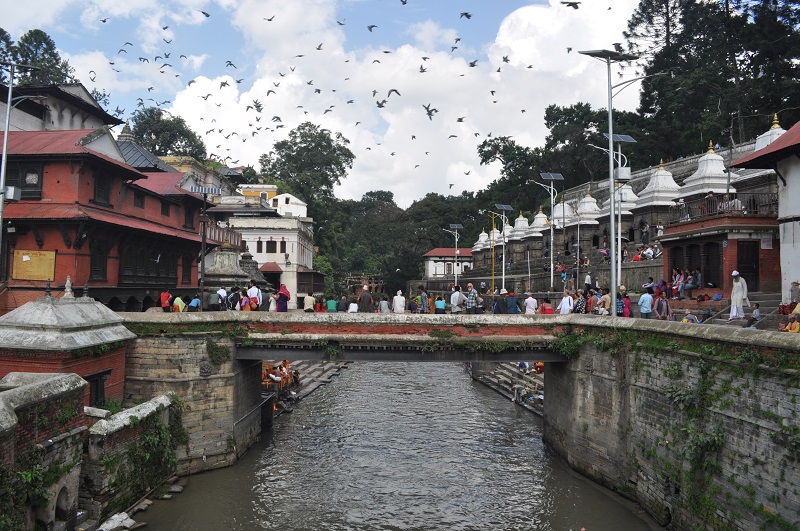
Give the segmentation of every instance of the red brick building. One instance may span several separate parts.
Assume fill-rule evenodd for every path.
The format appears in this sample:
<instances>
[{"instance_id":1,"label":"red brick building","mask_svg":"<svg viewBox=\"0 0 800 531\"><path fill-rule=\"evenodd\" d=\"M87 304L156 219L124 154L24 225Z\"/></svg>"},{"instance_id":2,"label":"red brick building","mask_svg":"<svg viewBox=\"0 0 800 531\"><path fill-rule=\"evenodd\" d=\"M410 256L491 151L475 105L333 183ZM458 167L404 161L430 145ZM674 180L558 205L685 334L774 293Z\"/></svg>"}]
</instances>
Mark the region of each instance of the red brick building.
<instances>
[{"instance_id":1,"label":"red brick building","mask_svg":"<svg viewBox=\"0 0 800 531\"><path fill-rule=\"evenodd\" d=\"M75 287L87 285L93 298L116 310L138 311L158 304L159 293L166 287L194 290L198 283L197 267L201 244L201 225L199 217L203 203L203 197L184 191L167 194L159 193L160 187L147 184L147 176L126 164L117 144L105 128L94 130L38 131L12 131L9 136L6 185L21 187L22 201L7 203L3 217L3 236L0 272L8 287L0 296L0 312L4 313L42 295L49 279L57 293L69 275ZM212 246L220 242L210 239Z\"/></svg>"}]
</instances>

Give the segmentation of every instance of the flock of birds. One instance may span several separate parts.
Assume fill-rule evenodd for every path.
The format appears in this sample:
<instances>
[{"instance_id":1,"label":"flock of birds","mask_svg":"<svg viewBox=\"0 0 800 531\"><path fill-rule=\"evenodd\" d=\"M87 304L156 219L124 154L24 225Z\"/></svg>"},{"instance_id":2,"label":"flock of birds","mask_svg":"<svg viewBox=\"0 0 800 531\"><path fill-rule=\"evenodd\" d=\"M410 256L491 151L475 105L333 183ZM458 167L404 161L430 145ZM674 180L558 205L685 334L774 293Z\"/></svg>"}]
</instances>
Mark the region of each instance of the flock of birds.
<instances>
[{"instance_id":1,"label":"flock of birds","mask_svg":"<svg viewBox=\"0 0 800 531\"><path fill-rule=\"evenodd\" d=\"M229 130L216 124L217 119L201 116L200 120L208 123L207 128L198 132L205 142L209 152L209 158L231 165L238 165L240 160L233 160L231 142L236 141L246 142L266 133L278 133L281 129L306 121L304 117L311 112L325 116L336 111L336 103L323 108L307 109L302 105L298 105L293 116L268 113L266 103L254 98L251 102L236 102L222 92L225 87L245 82L245 77L236 77L239 68L232 60L225 60L224 70L227 74L219 84L218 90L197 97L218 107L236 105L244 106L245 115L250 117L247 130ZM154 56L134 54L134 44L128 41L118 48L116 56L136 55L140 63L156 66L160 74L180 78L180 73L173 64L181 65L191 58L185 54L180 54L174 59L173 40L163 37L166 50ZM287 75L302 76L302 59L311 54L326 51L325 42L320 42L317 46L291 57L282 69L278 69L278 77L270 81L272 85L262 98L268 98L282 91L281 83ZM397 98L401 98L403 94L396 88L374 89L361 97L373 102L376 109L385 109ZM149 93L161 90L155 86L148 86L148 95L136 99L136 107L140 109L153 106L160 108L170 105L172 101L168 99L162 100L152 97ZM444 102L432 103L421 104L420 115L421 120L435 121ZM316 86L313 78L305 81L306 89L314 94L349 93L346 89ZM430 57L422 55L417 73L422 76L434 67ZM445 140L457 139L460 134L470 134L460 125ZM498 104L500 88L493 88L489 93L492 104ZM471 135L476 139L493 137L491 132L472 131ZM458 19L466 22L472 20L474 14L464 11L459 13ZM502 64L492 72L500 73L505 65L511 62L511 58L507 55L502 57ZM356 103L356 97L351 94L340 100L345 106ZM456 37L450 48L450 54L455 53L461 44L461 37ZM398 148L382 146L388 157L396 157ZM262 18L268 23L280 23L280 14ZM380 29L379 24L368 24L365 29L371 34ZM581 3L577 1L561 1L568 7L578 9ZM120 72L117 58L113 58L108 62L114 71ZM431 147L427 142L418 152L429 156ZM459 116L454 120L456 124L467 124L468 116ZM477 68L479 59L467 61L467 68ZM112 113L118 117L124 115L126 111L118 106ZM95 83L97 74L93 69L89 74L91 81ZM197 9L205 18L211 18L211 13ZM270 141L261 152L269 152L272 146ZM420 168L422 161L417 160L413 165L413 169ZM364 146L365 151L381 145L376 141L375 146ZM339 26L347 25L346 20L336 20ZM197 81L193 78L184 86L189 87ZM399 0L404 7L410 0ZM392 50L382 50L383 54L392 54ZM534 69L533 65L521 66L521 68ZM102 18L101 23L107 23L110 18ZM160 28L165 32L170 28L166 25ZM380 59L375 58L371 64L380 63ZM468 177L472 172L468 170L462 173ZM521 114L527 113L525 108L519 108ZM416 140L416 135L411 135L410 140ZM343 82L349 81L350 77L344 77ZM363 122L359 121L353 125L358 126Z\"/></svg>"}]
</instances>

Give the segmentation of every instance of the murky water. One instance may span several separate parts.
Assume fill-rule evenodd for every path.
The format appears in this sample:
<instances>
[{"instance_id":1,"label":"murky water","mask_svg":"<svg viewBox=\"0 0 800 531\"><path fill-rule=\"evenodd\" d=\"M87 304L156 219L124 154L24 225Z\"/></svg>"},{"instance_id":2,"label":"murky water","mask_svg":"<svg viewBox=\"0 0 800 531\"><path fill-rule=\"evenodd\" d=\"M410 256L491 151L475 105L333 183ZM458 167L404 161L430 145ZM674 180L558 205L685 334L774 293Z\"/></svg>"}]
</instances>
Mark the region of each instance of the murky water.
<instances>
[{"instance_id":1,"label":"murky water","mask_svg":"<svg viewBox=\"0 0 800 531\"><path fill-rule=\"evenodd\" d=\"M364 363L351 365L339 377L294 407L294 412L277 418L272 435L267 435L234 467L191 477L184 492L171 501L159 501L135 519L149 523L149 530L223 529L228 530L533 530L647 530L660 528L635 505L577 475L555 455L543 448L540 419L469 378L460 364L398 364Z\"/></svg>"}]
</instances>

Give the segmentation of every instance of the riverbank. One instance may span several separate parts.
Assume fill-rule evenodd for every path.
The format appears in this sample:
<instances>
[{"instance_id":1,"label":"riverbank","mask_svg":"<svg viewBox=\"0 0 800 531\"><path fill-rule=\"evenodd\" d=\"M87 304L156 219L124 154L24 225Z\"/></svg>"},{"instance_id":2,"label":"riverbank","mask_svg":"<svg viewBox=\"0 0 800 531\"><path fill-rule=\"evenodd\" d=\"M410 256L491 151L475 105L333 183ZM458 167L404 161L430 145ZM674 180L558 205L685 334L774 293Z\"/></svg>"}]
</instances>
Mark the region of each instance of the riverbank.
<instances>
[{"instance_id":1,"label":"riverbank","mask_svg":"<svg viewBox=\"0 0 800 531\"><path fill-rule=\"evenodd\" d=\"M544 374L537 373L533 368L533 364L525 368L521 368L517 362L503 362L497 363L483 362L481 363L472 363L470 367L472 378L514 402L521 407L538 415L543 416L544 390Z\"/></svg>"},{"instance_id":2,"label":"riverbank","mask_svg":"<svg viewBox=\"0 0 800 531\"><path fill-rule=\"evenodd\" d=\"M116 514L98 526L93 521L84 520L75 528L79 531L112 531L133 530L145 527L147 523L144 514L140 520L132 518L146 511L155 500L171 500L182 492L189 481L189 475L179 478L175 476L154 490L146 497L140 500L125 512ZM344 369L348 367L349 362L319 361L296 361L291 364L292 371L297 370L300 374L299 385L291 391L295 394L290 394L278 401L279 407L274 411L275 416L285 413L291 412L291 404L307 397L321 387L327 384Z\"/></svg>"}]
</instances>

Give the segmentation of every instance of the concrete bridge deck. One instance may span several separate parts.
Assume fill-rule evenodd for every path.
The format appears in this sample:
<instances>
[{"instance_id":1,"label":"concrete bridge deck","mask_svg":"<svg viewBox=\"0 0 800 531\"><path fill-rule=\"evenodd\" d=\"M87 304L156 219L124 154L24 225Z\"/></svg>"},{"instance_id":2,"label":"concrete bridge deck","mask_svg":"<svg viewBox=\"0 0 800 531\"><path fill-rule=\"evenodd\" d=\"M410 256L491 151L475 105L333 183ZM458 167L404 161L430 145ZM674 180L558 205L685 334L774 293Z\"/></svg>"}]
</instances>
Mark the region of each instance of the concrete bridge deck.
<instances>
[{"instance_id":1,"label":"concrete bridge deck","mask_svg":"<svg viewBox=\"0 0 800 531\"><path fill-rule=\"evenodd\" d=\"M236 358L240 360L268 360L281 359L304 360L388 361L442 362L465 361L532 361L567 362L566 358L553 352L552 320L533 316L373 314L323 313L212 312L171 314L153 313L125 314L126 321L135 331L167 335L190 332L219 332L231 335L236 343Z\"/></svg>"}]
</instances>

